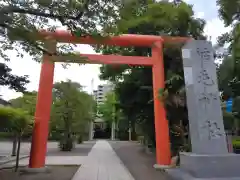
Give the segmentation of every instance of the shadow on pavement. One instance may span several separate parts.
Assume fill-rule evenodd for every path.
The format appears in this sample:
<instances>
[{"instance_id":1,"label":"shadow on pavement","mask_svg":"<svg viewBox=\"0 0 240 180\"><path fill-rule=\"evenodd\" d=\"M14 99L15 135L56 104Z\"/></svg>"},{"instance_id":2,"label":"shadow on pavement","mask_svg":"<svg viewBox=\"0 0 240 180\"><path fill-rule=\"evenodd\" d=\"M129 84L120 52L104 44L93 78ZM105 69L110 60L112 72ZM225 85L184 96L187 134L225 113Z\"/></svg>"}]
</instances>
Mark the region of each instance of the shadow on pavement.
<instances>
[{"instance_id":1,"label":"shadow on pavement","mask_svg":"<svg viewBox=\"0 0 240 180\"><path fill-rule=\"evenodd\" d=\"M169 180L169 178L164 172L158 171L153 168L153 166L155 163L155 155L153 154L147 154L143 151L143 147L137 143L133 142L129 142L123 141L125 142L117 141L109 141L109 142L116 153L126 167L135 179L136 180Z\"/></svg>"}]
</instances>

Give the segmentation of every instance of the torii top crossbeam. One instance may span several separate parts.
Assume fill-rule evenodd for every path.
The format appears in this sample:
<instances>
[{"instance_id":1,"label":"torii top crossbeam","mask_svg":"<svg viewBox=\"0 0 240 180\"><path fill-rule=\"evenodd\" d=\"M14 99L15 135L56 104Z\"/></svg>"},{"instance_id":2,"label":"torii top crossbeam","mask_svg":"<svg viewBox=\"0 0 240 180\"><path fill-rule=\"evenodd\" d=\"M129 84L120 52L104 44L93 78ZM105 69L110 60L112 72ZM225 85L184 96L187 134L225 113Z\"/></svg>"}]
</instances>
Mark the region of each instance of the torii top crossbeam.
<instances>
[{"instance_id":1,"label":"torii top crossbeam","mask_svg":"<svg viewBox=\"0 0 240 180\"><path fill-rule=\"evenodd\" d=\"M165 36L143 35L125 34L117 36L99 37L90 36L80 37L68 31L62 30L58 30L53 32L51 31L41 30L39 40L47 39L46 40L50 39L57 42L62 43L85 44L89 44L91 45L96 44L109 45L127 47L131 46L140 47L148 47L152 48L154 44L159 43L161 44L166 43L183 43L190 39L187 37L177 37ZM57 62L90 63L91 64L118 64L139 65L152 66L153 62L151 57L129 56L107 55L102 55L82 54L79 56L80 54L70 55L64 54L60 54L57 56L53 56L54 61ZM87 61L80 57L86 57L89 60Z\"/></svg>"},{"instance_id":2,"label":"torii top crossbeam","mask_svg":"<svg viewBox=\"0 0 240 180\"><path fill-rule=\"evenodd\" d=\"M144 35L140 35L124 34L122 35L103 38L100 40L90 36L86 37L79 37L72 35L72 33L68 31L60 30L58 30L54 32L48 31L41 31L40 33L43 37L44 38L51 38L57 41L58 42L66 43L93 44L97 44L112 45L125 47L129 46L144 47L150 47L156 42L161 41L159 42L174 43L181 43L185 42L190 39L188 38L190 37L176 37L164 36Z\"/></svg>"}]
</instances>

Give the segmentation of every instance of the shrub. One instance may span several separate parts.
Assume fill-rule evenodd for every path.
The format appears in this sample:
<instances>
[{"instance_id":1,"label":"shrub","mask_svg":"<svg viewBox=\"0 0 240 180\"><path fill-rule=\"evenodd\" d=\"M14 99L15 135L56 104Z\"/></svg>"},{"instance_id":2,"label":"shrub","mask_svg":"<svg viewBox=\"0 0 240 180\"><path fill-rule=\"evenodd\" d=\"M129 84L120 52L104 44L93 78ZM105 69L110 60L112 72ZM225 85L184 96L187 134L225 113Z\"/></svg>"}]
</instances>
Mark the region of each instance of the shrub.
<instances>
[{"instance_id":1,"label":"shrub","mask_svg":"<svg viewBox=\"0 0 240 180\"><path fill-rule=\"evenodd\" d=\"M21 138L24 133L29 133L30 130L31 132L32 126L32 119L30 115L24 111L20 109L16 109L9 107L0 107L0 127L6 132L10 132L13 136L17 138L17 141L16 141L18 145L17 147L17 151L16 166L15 171L17 171L19 163L20 146L21 142Z\"/></svg>"},{"instance_id":2,"label":"shrub","mask_svg":"<svg viewBox=\"0 0 240 180\"><path fill-rule=\"evenodd\" d=\"M27 133L31 130L32 120L31 116L30 116L24 111L20 109L17 109L9 107L0 107L0 127L6 131L3 132L10 132L14 134L14 135L18 135L22 136L24 134L22 133Z\"/></svg>"},{"instance_id":3,"label":"shrub","mask_svg":"<svg viewBox=\"0 0 240 180\"><path fill-rule=\"evenodd\" d=\"M225 111L223 111L223 114L224 126L226 130L233 130L234 128L234 119L235 119L232 113L229 113Z\"/></svg>"},{"instance_id":4,"label":"shrub","mask_svg":"<svg viewBox=\"0 0 240 180\"><path fill-rule=\"evenodd\" d=\"M3 140L8 140L13 138L13 136L11 132L0 132L0 139Z\"/></svg>"},{"instance_id":5,"label":"shrub","mask_svg":"<svg viewBox=\"0 0 240 180\"><path fill-rule=\"evenodd\" d=\"M80 144L83 142L83 138L82 135L79 135L77 139L77 143Z\"/></svg>"},{"instance_id":6,"label":"shrub","mask_svg":"<svg viewBox=\"0 0 240 180\"><path fill-rule=\"evenodd\" d=\"M232 143L234 148L240 148L240 138L233 138Z\"/></svg>"}]
</instances>

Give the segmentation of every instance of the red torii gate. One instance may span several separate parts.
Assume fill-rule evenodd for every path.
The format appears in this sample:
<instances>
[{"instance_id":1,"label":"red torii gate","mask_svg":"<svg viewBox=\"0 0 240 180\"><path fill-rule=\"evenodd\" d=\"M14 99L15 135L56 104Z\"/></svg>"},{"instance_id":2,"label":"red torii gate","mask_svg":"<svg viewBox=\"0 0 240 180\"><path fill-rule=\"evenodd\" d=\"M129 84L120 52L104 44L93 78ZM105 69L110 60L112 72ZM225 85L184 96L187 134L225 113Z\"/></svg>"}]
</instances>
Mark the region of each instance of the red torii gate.
<instances>
[{"instance_id":1,"label":"red torii gate","mask_svg":"<svg viewBox=\"0 0 240 180\"><path fill-rule=\"evenodd\" d=\"M164 88L165 83L164 74L163 49L163 42L174 43L182 43L188 40L190 38L176 37L166 37L147 35L124 35L109 37L99 40L97 40L91 36L85 37L81 37L73 36L69 31L57 31L53 32L41 31L39 39L44 39L45 47L52 52L56 52L56 43L61 42L59 43L99 44L121 46L125 47L129 46L144 47L150 47L152 50L152 57L125 56L113 55L100 55L80 54L83 56L88 58L87 62L80 57L80 55L68 55L51 56L47 54L43 55L38 94L36 107L34 128L33 131L29 167L32 168L41 168L45 166L45 159L47 147L48 134L48 130L52 100L52 92L54 72L54 62L67 62L101 64L120 64L139 65L152 66L153 81L154 108L156 143L156 159L157 165L164 166L169 166L171 159L168 120L167 122L164 105L158 97L159 88L160 89Z\"/></svg>"}]
</instances>

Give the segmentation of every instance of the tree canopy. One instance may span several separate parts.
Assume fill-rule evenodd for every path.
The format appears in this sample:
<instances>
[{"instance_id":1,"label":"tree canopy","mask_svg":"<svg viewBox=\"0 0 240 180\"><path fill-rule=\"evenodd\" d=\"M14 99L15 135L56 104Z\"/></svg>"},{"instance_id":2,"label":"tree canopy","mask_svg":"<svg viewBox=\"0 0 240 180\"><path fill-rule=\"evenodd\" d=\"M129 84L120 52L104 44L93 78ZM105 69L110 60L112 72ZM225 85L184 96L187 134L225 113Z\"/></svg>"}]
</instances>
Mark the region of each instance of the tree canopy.
<instances>
[{"instance_id":1,"label":"tree canopy","mask_svg":"<svg viewBox=\"0 0 240 180\"><path fill-rule=\"evenodd\" d=\"M232 27L230 31L226 33L219 37L218 42L220 46L228 45L229 55L231 57L226 57L225 62L225 63L232 64L232 70L230 75L231 77L228 81L230 87L231 87L233 95L235 96L239 96L240 95L238 89L240 81L240 70L240 64L239 62L240 54L240 13L239 11L240 5L239 1L231 0L217 0L217 4L219 5L219 15L225 24L225 26L230 26Z\"/></svg>"},{"instance_id":2,"label":"tree canopy","mask_svg":"<svg viewBox=\"0 0 240 180\"><path fill-rule=\"evenodd\" d=\"M131 4L126 8L121 9L120 17L115 26L116 30L120 33L141 34L159 35L182 36L193 37L196 39L206 39L203 35L203 31L205 23L203 19L194 18L194 13L191 5L183 2L153 1L145 1L142 5L136 6L135 4ZM101 70L101 79L110 80L116 83L116 93L119 98L119 102L125 116L132 126L133 130L141 129L141 132L153 143L155 142L154 119L152 84L152 72L151 68L139 66L129 66L127 65L115 67L117 66L102 65ZM165 80L166 87L164 91L165 100L165 104L167 111L167 117L172 131L177 131L177 128L174 129L173 127L182 125L187 126L188 122L187 117L187 111L185 101L184 83L181 53L181 44L164 44L164 62L166 82ZM103 46L99 49L105 54L135 55L138 56L150 56L151 52L149 48L121 48L115 47ZM176 142L180 142L178 137ZM138 128L134 127L137 124Z\"/></svg>"},{"instance_id":3,"label":"tree canopy","mask_svg":"<svg viewBox=\"0 0 240 180\"><path fill-rule=\"evenodd\" d=\"M232 25L231 24L235 21L240 21L240 17L239 6L240 6L239 1L235 0L217 0L217 4L220 8L219 9L219 13L220 17L224 22L226 26Z\"/></svg>"},{"instance_id":4,"label":"tree canopy","mask_svg":"<svg viewBox=\"0 0 240 180\"><path fill-rule=\"evenodd\" d=\"M12 106L12 107L16 108L20 108L29 113L29 115L34 116L36 104L37 94L37 92L33 91L34 92L29 92L22 94L24 95L15 99L10 100L10 102Z\"/></svg>"},{"instance_id":5,"label":"tree canopy","mask_svg":"<svg viewBox=\"0 0 240 180\"><path fill-rule=\"evenodd\" d=\"M82 90L81 85L75 82L70 81L56 83L54 84L53 93L53 102L51 116L51 133L56 135L60 137L63 132L64 136L71 137L75 134L79 135L83 135L86 133L86 129L89 121L93 120L93 110L92 112L94 102L92 97Z\"/></svg>"},{"instance_id":6,"label":"tree canopy","mask_svg":"<svg viewBox=\"0 0 240 180\"><path fill-rule=\"evenodd\" d=\"M21 142L21 138L25 133L29 133L30 130L31 132L33 125L33 117L31 116L26 112L24 110L10 107L0 107L0 120L1 130L4 129L4 132L10 132L13 136L17 138L18 146L17 151L17 155L16 162L15 171L17 171L19 164L20 146ZM15 151L15 147L14 150L12 151Z\"/></svg>"},{"instance_id":7,"label":"tree canopy","mask_svg":"<svg viewBox=\"0 0 240 180\"><path fill-rule=\"evenodd\" d=\"M55 83L52 91L53 97L51 114L50 123L50 138L56 138L56 140L60 138L62 133L66 135L66 132L71 134L71 137L73 134L82 135L86 135L83 133L87 133L88 129L86 129L89 121L93 120L95 114L93 112L95 103L92 97L88 94L82 90L82 86L76 82L73 82L69 80ZM10 100L12 107L16 108L21 109L26 112L33 117L35 112L36 102L37 96L37 92L33 91L33 92L24 93L24 95L15 99Z\"/></svg>"},{"instance_id":8,"label":"tree canopy","mask_svg":"<svg viewBox=\"0 0 240 180\"><path fill-rule=\"evenodd\" d=\"M109 26L117 16L119 12L117 8L123 6L128 1L116 0L71 0L67 1L57 0L23 0L19 1L11 0L5 0L0 3L0 12L1 16L0 21L0 27L7 31L2 42L0 45L0 56L7 60L9 60L6 49L7 50L17 49L18 55L22 57L24 53L28 53L33 56L34 60L40 61L40 56L42 52L53 54L43 46L42 42L35 40L40 38L36 33L41 29L56 30L57 27L64 27L66 28L78 36L84 36L89 35L98 36L101 32L101 28ZM69 50L70 46L62 45L60 49L63 50ZM20 47L21 51L18 51ZM20 40L22 41L15 41Z\"/></svg>"},{"instance_id":9,"label":"tree canopy","mask_svg":"<svg viewBox=\"0 0 240 180\"><path fill-rule=\"evenodd\" d=\"M114 92L111 92L107 93L107 94L103 103L98 105L98 113L100 114L101 118L102 118L106 121L107 121L111 122L115 120L116 109L115 109L117 102L115 95L115 93Z\"/></svg>"},{"instance_id":10,"label":"tree canopy","mask_svg":"<svg viewBox=\"0 0 240 180\"><path fill-rule=\"evenodd\" d=\"M18 92L25 92L26 90L26 89L25 85L29 83L28 76L18 76L11 73L12 69L7 66L6 64L2 63L0 63L0 86L8 86L9 88L14 90Z\"/></svg>"}]
</instances>

